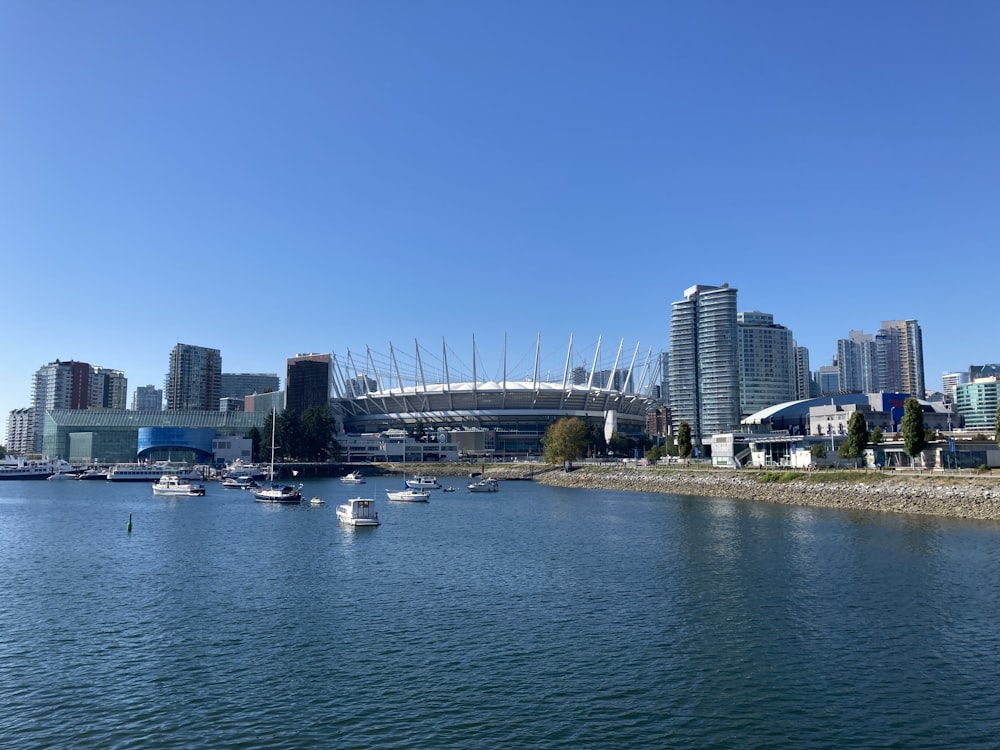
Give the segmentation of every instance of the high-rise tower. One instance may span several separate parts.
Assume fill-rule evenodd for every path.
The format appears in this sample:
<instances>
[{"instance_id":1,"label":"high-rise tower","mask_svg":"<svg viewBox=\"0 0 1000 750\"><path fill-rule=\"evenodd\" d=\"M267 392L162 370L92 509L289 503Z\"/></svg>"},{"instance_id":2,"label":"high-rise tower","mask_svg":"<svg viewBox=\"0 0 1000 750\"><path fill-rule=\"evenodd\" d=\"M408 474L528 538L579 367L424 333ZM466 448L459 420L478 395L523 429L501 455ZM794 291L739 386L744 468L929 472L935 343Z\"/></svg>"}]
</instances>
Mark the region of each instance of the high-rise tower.
<instances>
[{"instance_id":1,"label":"high-rise tower","mask_svg":"<svg viewBox=\"0 0 1000 750\"><path fill-rule=\"evenodd\" d=\"M166 407L168 411L217 411L219 406L222 359L220 350L185 344L176 344L170 355L170 369L165 382Z\"/></svg>"},{"instance_id":2,"label":"high-rise tower","mask_svg":"<svg viewBox=\"0 0 1000 750\"><path fill-rule=\"evenodd\" d=\"M925 398L925 384L921 329L916 320L882 321L882 326L875 336L877 383L878 390L884 392L907 393L919 398Z\"/></svg>"},{"instance_id":3,"label":"high-rise tower","mask_svg":"<svg viewBox=\"0 0 1000 750\"><path fill-rule=\"evenodd\" d=\"M737 313L737 332L738 336L741 414L746 416L774 405L794 400L797 394L794 345L791 329L774 323L773 315L756 311Z\"/></svg>"},{"instance_id":4,"label":"high-rise tower","mask_svg":"<svg viewBox=\"0 0 1000 750\"><path fill-rule=\"evenodd\" d=\"M286 410L297 412L301 412L308 408L328 405L332 394L332 357L328 354L302 354L287 360L286 383Z\"/></svg>"},{"instance_id":5,"label":"high-rise tower","mask_svg":"<svg viewBox=\"0 0 1000 750\"><path fill-rule=\"evenodd\" d=\"M669 398L672 428L675 434L681 422L688 422L696 446L710 442L712 434L730 431L739 421L740 409L739 356L737 341L737 290L726 285L718 286L696 285L685 290L683 300L672 303L671 320L671 342L669 362Z\"/></svg>"}]
</instances>

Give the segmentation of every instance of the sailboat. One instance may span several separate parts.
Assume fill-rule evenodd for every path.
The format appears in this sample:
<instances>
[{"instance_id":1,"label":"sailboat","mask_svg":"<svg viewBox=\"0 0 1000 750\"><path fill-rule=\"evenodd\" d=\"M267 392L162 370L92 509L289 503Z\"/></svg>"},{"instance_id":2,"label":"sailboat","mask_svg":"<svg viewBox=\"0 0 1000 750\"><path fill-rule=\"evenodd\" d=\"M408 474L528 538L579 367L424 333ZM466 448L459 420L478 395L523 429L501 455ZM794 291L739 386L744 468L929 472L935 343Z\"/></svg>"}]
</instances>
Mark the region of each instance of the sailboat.
<instances>
[{"instance_id":1,"label":"sailboat","mask_svg":"<svg viewBox=\"0 0 1000 750\"><path fill-rule=\"evenodd\" d=\"M299 503L302 499L302 486L301 482L298 486L286 485L274 482L275 474L274 470L275 446L276 409L273 409L272 416L271 457L269 473L271 483L253 491L256 502L273 503Z\"/></svg>"},{"instance_id":2,"label":"sailboat","mask_svg":"<svg viewBox=\"0 0 1000 750\"><path fill-rule=\"evenodd\" d=\"M403 489L395 491L390 490L386 490L387 496L390 501L405 502L429 502L430 493L427 490L415 489L409 486L406 481L406 467L405 454L406 448L404 440L403 449L402 475L404 480Z\"/></svg>"}]
</instances>

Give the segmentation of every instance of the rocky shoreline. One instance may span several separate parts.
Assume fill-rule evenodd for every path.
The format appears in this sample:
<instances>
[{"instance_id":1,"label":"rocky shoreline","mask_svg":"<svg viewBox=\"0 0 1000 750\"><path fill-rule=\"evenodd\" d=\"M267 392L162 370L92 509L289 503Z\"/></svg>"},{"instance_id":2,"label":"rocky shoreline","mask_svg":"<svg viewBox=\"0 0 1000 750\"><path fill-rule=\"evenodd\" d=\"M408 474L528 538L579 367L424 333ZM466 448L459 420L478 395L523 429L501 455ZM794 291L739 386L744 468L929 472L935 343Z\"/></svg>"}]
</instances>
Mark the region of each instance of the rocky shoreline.
<instances>
[{"instance_id":1,"label":"rocky shoreline","mask_svg":"<svg viewBox=\"0 0 1000 750\"><path fill-rule=\"evenodd\" d=\"M715 469L697 470L586 466L567 473L559 469L547 469L533 474L534 481L554 486L650 492L716 497L799 506L823 507L850 510L919 514L993 521L1000 520L1000 480L987 476L896 476L885 473L859 473L846 479L824 477L822 471L814 475L794 472L784 475L786 481L767 481L768 476L775 478L777 473Z\"/></svg>"},{"instance_id":2,"label":"rocky shoreline","mask_svg":"<svg viewBox=\"0 0 1000 750\"><path fill-rule=\"evenodd\" d=\"M516 463L488 463L484 465L434 464L425 466L424 471L442 476L472 477L485 467L485 474L502 480L532 480L545 485L585 489L602 489L713 497L796 506L821 507L849 510L917 514L1000 522L1000 473L948 475L887 472L766 472L750 469L737 471L708 467L702 468L674 466L633 468L617 464L580 466L569 472L553 465ZM399 470L389 465L381 465L380 474Z\"/></svg>"},{"instance_id":3,"label":"rocky shoreline","mask_svg":"<svg viewBox=\"0 0 1000 750\"><path fill-rule=\"evenodd\" d=\"M678 495L694 495L790 505L895 513L909 513L1000 522L1000 477L972 475L951 476L861 472L852 475L797 472L730 471L725 469L647 468L632 468L621 466L584 466L569 472L549 466L528 468L523 464L486 464L486 474L501 479L529 479L552 486L639 492L660 492Z\"/></svg>"}]
</instances>

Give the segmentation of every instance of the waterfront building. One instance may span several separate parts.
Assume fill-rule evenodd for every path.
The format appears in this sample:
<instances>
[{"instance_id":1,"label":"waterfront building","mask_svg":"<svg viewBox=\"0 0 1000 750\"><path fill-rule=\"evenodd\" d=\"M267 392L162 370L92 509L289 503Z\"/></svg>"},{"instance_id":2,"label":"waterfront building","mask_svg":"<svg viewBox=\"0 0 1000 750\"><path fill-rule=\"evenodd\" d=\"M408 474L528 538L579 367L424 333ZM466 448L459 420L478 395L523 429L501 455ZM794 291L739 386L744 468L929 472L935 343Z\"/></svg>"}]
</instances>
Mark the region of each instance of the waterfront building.
<instances>
[{"instance_id":1,"label":"waterfront building","mask_svg":"<svg viewBox=\"0 0 1000 750\"><path fill-rule=\"evenodd\" d=\"M245 438L252 427L262 430L267 415L241 412L197 411L152 411L148 412L58 408L45 411L43 450L47 455L59 456L76 465L125 463L146 460L167 460L206 463L213 461L213 440L224 437Z\"/></svg>"},{"instance_id":2,"label":"waterfront building","mask_svg":"<svg viewBox=\"0 0 1000 750\"><path fill-rule=\"evenodd\" d=\"M286 408L291 411L300 412L312 407L329 406L332 393L332 358L330 354L301 354L287 360L286 387Z\"/></svg>"},{"instance_id":3,"label":"waterfront building","mask_svg":"<svg viewBox=\"0 0 1000 750\"><path fill-rule=\"evenodd\" d=\"M923 399L926 390L925 385L922 343L922 331L916 320L894 320L882 322L881 327L875 336L877 383L876 390L912 393Z\"/></svg>"},{"instance_id":4,"label":"waterfront building","mask_svg":"<svg viewBox=\"0 0 1000 750\"><path fill-rule=\"evenodd\" d=\"M132 406L132 410L137 411L160 411L163 407L163 391L157 388L153 385L139 386L133 394Z\"/></svg>"},{"instance_id":5,"label":"waterfront building","mask_svg":"<svg viewBox=\"0 0 1000 750\"><path fill-rule=\"evenodd\" d=\"M170 363L165 385L167 411L213 411L218 409L221 385L222 358L220 350L192 345L178 343L170 353Z\"/></svg>"},{"instance_id":6,"label":"waterfront building","mask_svg":"<svg viewBox=\"0 0 1000 750\"><path fill-rule=\"evenodd\" d=\"M696 285L685 290L683 300L672 303L670 329L670 346L669 405L674 435L683 421L689 425L697 453L701 453L700 447L710 445L712 434L730 431L739 421L740 405L739 356L737 334L737 290L725 284L721 286Z\"/></svg>"},{"instance_id":7,"label":"waterfront building","mask_svg":"<svg viewBox=\"0 0 1000 750\"><path fill-rule=\"evenodd\" d=\"M280 390L280 380L278 374L268 373L227 373L223 372L220 377L220 399L232 398L241 399L248 395L257 393L274 392Z\"/></svg>"},{"instance_id":8,"label":"waterfront building","mask_svg":"<svg viewBox=\"0 0 1000 750\"><path fill-rule=\"evenodd\" d=\"M740 412L742 416L754 413L769 406L795 399L797 394L794 344L791 331L785 327L774 323L773 315L757 311L737 313L737 330L739 353Z\"/></svg>"},{"instance_id":9,"label":"waterfront building","mask_svg":"<svg viewBox=\"0 0 1000 750\"><path fill-rule=\"evenodd\" d=\"M996 416L998 404L998 390L1000 390L1000 376L976 378L970 383L956 384L954 394L954 411L961 417L965 430L985 430L994 431L996 427Z\"/></svg>"},{"instance_id":10,"label":"waterfront building","mask_svg":"<svg viewBox=\"0 0 1000 750\"><path fill-rule=\"evenodd\" d=\"M35 451L33 438L34 432L34 409L30 407L23 407L10 411L8 417L5 447L10 454L22 455Z\"/></svg>"}]
</instances>

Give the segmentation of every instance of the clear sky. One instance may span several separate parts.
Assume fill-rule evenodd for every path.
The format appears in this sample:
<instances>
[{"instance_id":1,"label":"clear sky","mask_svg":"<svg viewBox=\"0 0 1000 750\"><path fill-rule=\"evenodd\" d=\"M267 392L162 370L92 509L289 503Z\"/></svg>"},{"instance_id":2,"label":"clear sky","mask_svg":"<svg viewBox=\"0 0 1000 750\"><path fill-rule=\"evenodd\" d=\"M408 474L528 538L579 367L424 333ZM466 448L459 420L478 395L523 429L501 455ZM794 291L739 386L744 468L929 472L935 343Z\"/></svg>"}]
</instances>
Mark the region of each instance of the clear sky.
<instances>
[{"instance_id":1,"label":"clear sky","mask_svg":"<svg viewBox=\"0 0 1000 750\"><path fill-rule=\"evenodd\" d=\"M506 334L509 364L533 357L536 337L561 368L570 334L585 359L602 336L604 351L668 349L670 304L690 285L727 283L739 289L739 309L769 312L809 349L813 370L832 361L838 340L856 329L874 334L882 320L917 318L922 326L928 387L940 388L940 373L1000 359L995 300L1000 281L1000 3L989 1L703 2L477 1L257 2L4 0L0 5L0 241L4 330L0 386L0 424L12 408L30 405L32 374L49 361L74 359L125 371L130 386L163 385L171 348L179 342L219 348L225 371L284 373L286 358L304 352L413 351L414 341L439 354L443 341L468 365L474 337L489 376L496 372Z\"/></svg>"}]
</instances>

